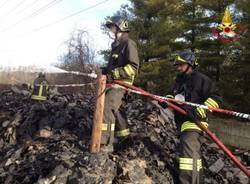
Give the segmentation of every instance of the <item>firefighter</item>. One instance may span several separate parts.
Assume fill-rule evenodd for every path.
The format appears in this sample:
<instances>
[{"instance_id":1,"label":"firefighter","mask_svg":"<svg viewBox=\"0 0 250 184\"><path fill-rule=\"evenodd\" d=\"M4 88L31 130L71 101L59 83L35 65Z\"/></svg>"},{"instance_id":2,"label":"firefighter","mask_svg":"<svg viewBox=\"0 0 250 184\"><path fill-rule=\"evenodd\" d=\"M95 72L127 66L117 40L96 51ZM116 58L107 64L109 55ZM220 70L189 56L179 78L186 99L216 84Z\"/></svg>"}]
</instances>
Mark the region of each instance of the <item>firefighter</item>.
<instances>
[{"instance_id":1,"label":"firefighter","mask_svg":"<svg viewBox=\"0 0 250 184\"><path fill-rule=\"evenodd\" d=\"M41 72L40 73L39 71L38 76L31 85L31 99L34 101L43 101L47 100L48 96L49 84L45 77L45 73Z\"/></svg>"},{"instance_id":2,"label":"firefighter","mask_svg":"<svg viewBox=\"0 0 250 184\"><path fill-rule=\"evenodd\" d=\"M199 121L208 128L208 120L206 115L206 111L202 108L185 105L179 106L188 113L188 117L175 112L175 121L180 132L179 157L179 170L178 183L183 184L197 184L202 183L202 174L201 145L199 139L203 132L201 130L195 123L195 121ZM168 97L172 97L176 99L195 103L200 104L204 104L210 107L219 108L219 103L221 102L221 98L216 88L214 83L205 75L201 73L196 70L198 64L197 63L194 53L188 51L184 51L178 54L174 64L178 73L177 77L171 91L171 95L168 95ZM165 102L160 104L165 108L166 108Z\"/></svg>"},{"instance_id":3,"label":"firefighter","mask_svg":"<svg viewBox=\"0 0 250 184\"><path fill-rule=\"evenodd\" d=\"M111 52L108 63L106 67L102 68L102 74L107 75L108 82L112 82L112 80L121 80L129 84L133 84L136 75L139 67L139 60L136 43L129 38L128 34L129 30L128 21L120 16L112 16L105 24L109 31L114 34L114 41L111 45ZM104 152L112 152L113 150L114 137L117 137L118 142L125 139L129 136L130 132L128 127L124 113L121 113L120 107L123 101L126 91L121 88L111 88L106 91L102 132L102 136L101 143L102 145L101 150Z\"/></svg>"}]
</instances>

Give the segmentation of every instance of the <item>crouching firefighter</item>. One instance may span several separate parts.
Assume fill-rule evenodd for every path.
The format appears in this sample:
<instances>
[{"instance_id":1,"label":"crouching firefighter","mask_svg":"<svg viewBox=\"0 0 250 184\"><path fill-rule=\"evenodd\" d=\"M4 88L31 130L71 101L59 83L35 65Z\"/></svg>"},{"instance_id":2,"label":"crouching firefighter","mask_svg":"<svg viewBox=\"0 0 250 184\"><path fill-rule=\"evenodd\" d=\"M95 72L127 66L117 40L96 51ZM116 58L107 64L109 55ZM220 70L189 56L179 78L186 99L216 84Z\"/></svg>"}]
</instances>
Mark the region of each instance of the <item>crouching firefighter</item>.
<instances>
[{"instance_id":1,"label":"crouching firefighter","mask_svg":"<svg viewBox=\"0 0 250 184\"><path fill-rule=\"evenodd\" d=\"M185 105L179 106L188 113L188 116L185 116L175 111L175 121L180 132L179 159L179 166L178 184L197 184L202 183L202 170L201 149L201 144L199 139L203 132L195 123L195 121L199 121L206 127L208 127L208 120L206 115L206 111L202 108ZM211 80L205 75L197 71L196 68L198 64L195 57L194 53L187 51L185 51L178 54L174 63L174 65L179 73L177 76L171 92L172 97L177 100L181 100L195 103L200 104L204 104L210 107L219 108L219 102L221 102L221 98L215 86ZM161 104L164 108L166 105L162 103Z\"/></svg>"},{"instance_id":2,"label":"crouching firefighter","mask_svg":"<svg viewBox=\"0 0 250 184\"><path fill-rule=\"evenodd\" d=\"M34 101L43 101L47 100L48 96L49 84L45 77L45 74L41 72L38 75L38 76L31 85L31 99Z\"/></svg>"},{"instance_id":3,"label":"crouching firefighter","mask_svg":"<svg viewBox=\"0 0 250 184\"><path fill-rule=\"evenodd\" d=\"M114 34L115 39L111 46L111 52L108 63L106 67L102 68L102 74L107 75L107 81L111 82L114 80L121 80L129 84L133 84L137 71L139 67L139 61L136 43L128 37L129 28L128 25L128 21L119 16L115 16L106 21L106 26L110 32ZM101 151L106 152L112 152L113 150L114 137L117 136L118 143L128 137L130 133L127 123L126 117L124 113L121 113L120 107L122 103L123 98L126 92L124 89L115 87L111 88L106 91L103 122L101 144Z\"/></svg>"}]
</instances>

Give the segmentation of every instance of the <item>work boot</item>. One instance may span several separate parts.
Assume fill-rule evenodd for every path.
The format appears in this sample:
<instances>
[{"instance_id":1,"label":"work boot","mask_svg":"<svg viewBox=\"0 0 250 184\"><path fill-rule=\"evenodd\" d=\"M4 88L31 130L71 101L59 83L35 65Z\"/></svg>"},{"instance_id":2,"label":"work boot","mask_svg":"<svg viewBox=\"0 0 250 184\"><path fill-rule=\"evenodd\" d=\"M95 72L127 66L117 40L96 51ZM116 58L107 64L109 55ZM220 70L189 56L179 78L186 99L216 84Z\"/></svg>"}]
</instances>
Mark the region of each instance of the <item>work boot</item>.
<instances>
[{"instance_id":1,"label":"work boot","mask_svg":"<svg viewBox=\"0 0 250 184\"><path fill-rule=\"evenodd\" d=\"M115 150L114 149L112 144L107 144L109 145L101 145L100 151L103 153L111 153Z\"/></svg>"},{"instance_id":2,"label":"work boot","mask_svg":"<svg viewBox=\"0 0 250 184\"><path fill-rule=\"evenodd\" d=\"M126 136L126 137L119 138L117 143L115 145L114 143L115 151L117 151L124 150L132 146L133 145L133 141L131 137L130 136Z\"/></svg>"}]
</instances>

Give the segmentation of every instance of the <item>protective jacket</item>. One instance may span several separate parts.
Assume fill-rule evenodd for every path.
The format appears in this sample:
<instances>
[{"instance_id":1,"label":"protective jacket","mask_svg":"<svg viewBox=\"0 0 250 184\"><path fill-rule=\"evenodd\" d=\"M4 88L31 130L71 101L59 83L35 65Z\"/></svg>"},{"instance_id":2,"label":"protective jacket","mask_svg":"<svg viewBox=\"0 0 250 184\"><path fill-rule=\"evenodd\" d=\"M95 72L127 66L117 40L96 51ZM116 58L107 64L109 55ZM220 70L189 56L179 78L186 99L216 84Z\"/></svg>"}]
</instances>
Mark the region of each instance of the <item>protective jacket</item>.
<instances>
[{"instance_id":1,"label":"protective jacket","mask_svg":"<svg viewBox=\"0 0 250 184\"><path fill-rule=\"evenodd\" d=\"M194 71L190 74L181 74L177 75L175 84L173 86L172 90L173 96L180 95L184 97L185 101L186 101L199 104L204 104L210 106L216 107L218 108L221 101L221 98L219 94L217 89L212 81L205 75L197 71ZM192 121L197 120L197 117L195 113L195 108L197 107L193 107L188 105L181 105L180 107L187 111L189 116L185 116L180 114L176 112L175 117L175 121L179 124L180 124L186 121Z\"/></svg>"},{"instance_id":2,"label":"protective jacket","mask_svg":"<svg viewBox=\"0 0 250 184\"><path fill-rule=\"evenodd\" d=\"M48 95L49 85L48 81L43 77L39 77L35 79L31 86L32 91L30 92L32 92L31 99L36 100L47 100Z\"/></svg>"},{"instance_id":3,"label":"protective jacket","mask_svg":"<svg viewBox=\"0 0 250 184\"><path fill-rule=\"evenodd\" d=\"M136 43L128 37L128 33L123 33L123 34L119 40L117 38L112 44L112 48L111 52L107 66L104 70L103 74L107 74L112 75L113 79L123 80L132 83L139 67L139 60L138 56Z\"/></svg>"}]
</instances>

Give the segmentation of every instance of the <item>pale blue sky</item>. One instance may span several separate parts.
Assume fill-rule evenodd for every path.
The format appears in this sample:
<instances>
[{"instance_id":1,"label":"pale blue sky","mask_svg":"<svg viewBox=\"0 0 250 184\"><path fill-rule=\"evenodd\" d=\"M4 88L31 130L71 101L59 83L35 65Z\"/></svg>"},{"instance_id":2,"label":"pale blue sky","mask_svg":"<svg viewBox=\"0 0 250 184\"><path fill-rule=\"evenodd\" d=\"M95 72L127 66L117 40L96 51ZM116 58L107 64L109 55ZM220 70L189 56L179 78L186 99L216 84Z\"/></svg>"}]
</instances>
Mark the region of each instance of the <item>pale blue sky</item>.
<instances>
[{"instance_id":1,"label":"pale blue sky","mask_svg":"<svg viewBox=\"0 0 250 184\"><path fill-rule=\"evenodd\" d=\"M64 51L65 47L64 42L68 39L70 34L74 28L83 28L89 31L89 33L93 40L95 47L99 50L108 48L110 43L107 36L102 34L100 29L100 25L103 21L105 17L110 15L119 10L122 4L128 4L129 0L110 0L94 8L77 15L57 24L42 29L42 27L81 10L104 1L102 0L58 0L58 4L55 5L43 12L37 14L33 14L42 7L51 2L51 0L13 0L3 4L5 2L0 0L0 64L19 65L41 63L39 64L55 63L59 55Z\"/></svg>"}]
</instances>

